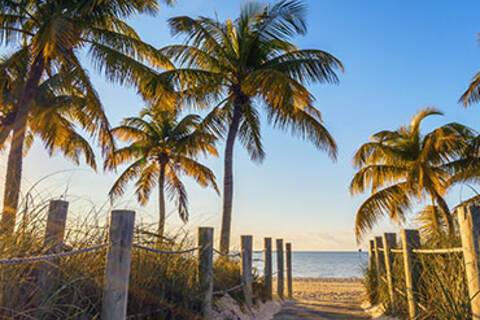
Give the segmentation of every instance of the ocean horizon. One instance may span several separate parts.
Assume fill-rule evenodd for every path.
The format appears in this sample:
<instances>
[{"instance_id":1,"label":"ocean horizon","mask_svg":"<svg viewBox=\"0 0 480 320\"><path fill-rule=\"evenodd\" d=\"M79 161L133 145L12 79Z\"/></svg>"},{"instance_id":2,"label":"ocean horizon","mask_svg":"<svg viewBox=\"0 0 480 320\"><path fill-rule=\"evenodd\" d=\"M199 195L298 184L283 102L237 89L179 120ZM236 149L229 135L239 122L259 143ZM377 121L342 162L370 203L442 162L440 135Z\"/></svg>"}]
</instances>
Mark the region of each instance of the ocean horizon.
<instances>
[{"instance_id":1,"label":"ocean horizon","mask_svg":"<svg viewBox=\"0 0 480 320\"><path fill-rule=\"evenodd\" d=\"M368 253L357 251L292 251L292 273L294 278L362 278L364 270L368 262ZM262 251L253 251L254 266L258 273L262 274L264 264ZM273 250L273 272L276 273L276 252Z\"/></svg>"}]
</instances>

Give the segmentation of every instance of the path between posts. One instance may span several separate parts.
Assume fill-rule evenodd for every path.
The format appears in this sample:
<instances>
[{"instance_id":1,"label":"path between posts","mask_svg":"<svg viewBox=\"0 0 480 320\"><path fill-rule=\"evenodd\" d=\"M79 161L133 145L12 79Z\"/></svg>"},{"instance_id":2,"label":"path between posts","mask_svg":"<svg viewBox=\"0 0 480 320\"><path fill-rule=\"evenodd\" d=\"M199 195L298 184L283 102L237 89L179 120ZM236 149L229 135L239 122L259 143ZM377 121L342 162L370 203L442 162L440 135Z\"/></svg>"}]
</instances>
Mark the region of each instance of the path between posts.
<instances>
[{"instance_id":1,"label":"path between posts","mask_svg":"<svg viewBox=\"0 0 480 320\"><path fill-rule=\"evenodd\" d=\"M371 319L371 317L364 312L360 305L363 298L363 289L360 282L347 279L296 279L294 283L294 301L285 303L281 311L275 315L274 320L300 320L347 319L352 320Z\"/></svg>"}]
</instances>

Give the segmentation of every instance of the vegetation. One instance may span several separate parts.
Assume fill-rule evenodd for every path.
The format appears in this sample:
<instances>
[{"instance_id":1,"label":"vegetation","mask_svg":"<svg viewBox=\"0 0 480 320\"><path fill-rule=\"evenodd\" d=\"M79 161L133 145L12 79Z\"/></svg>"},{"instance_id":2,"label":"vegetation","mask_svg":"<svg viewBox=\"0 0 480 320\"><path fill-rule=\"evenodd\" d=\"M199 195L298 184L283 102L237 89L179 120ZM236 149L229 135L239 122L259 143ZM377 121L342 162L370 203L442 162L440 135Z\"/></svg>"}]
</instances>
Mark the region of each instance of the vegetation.
<instances>
[{"instance_id":1,"label":"vegetation","mask_svg":"<svg viewBox=\"0 0 480 320\"><path fill-rule=\"evenodd\" d=\"M463 257L461 253L447 254L417 255L418 259L416 266L420 272L417 285L419 289L416 293L419 304L419 314L418 319L437 319L441 320L458 319L470 319L470 303L465 276ZM403 264L403 256L395 254L393 264L393 278L397 296L395 304L391 307L388 293L388 289L385 281L378 282L374 270L366 271L364 281L368 294L369 302L373 304L382 304L386 308L386 313L398 316L402 319L408 318L408 307L406 297L399 294L399 292L406 293ZM436 248L459 247L459 239L444 238L440 241L425 241L422 246Z\"/></svg>"},{"instance_id":2,"label":"vegetation","mask_svg":"<svg viewBox=\"0 0 480 320\"><path fill-rule=\"evenodd\" d=\"M181 174L192 178L203 187L211 186L218 192L214 173L196 160L200 154L217 156L217 151L214 144L216 140L215 136L208 131L198 115L189 114L178 120L178 111L157 106L156 108L149 107L143 110L140 117L126 118L119 127L112 129L112 135L130 144L114 151L105 162L105 168L114 169L121 165L130 164L118 178L110 190L109 194L112 199L119 197L124 193L127 183L131 180L135 180L137 199L143 205L147 203L153 188L158 184L159 194L159 215L158 236L163 238L166 217L165 190L171 199L175 199L179 215L183 221L188 221L188 201L186 188L181 180Z\"/></svg>"},{"instance_id":3,"label":"vegetation","mask_svg":"<svg viewBox=\"0 0 480 320\"><path fill-rule=\"evenodd\" d=\"M421 129L422 121L432 115L443 114L434 108L426 108L416 114L409 125L394 131L386 130L374 134L369 142L361 146L357 151L354 157L354 164L359 170L353 177L350 187L352 194L364 192L370 189L372 194L365 200L357 211L355 223L355 232L358 239L375 224L379 217L386 216L397 222L404 221L406 212L411 209L416 202L428 199L432 205L425 209L422 216L430 218L432 229L440 233L442 222L446 224L449 235L453 235L454 231L453 219L444 197L452 183L452 178L458 170L459 162L466 154L475 136L474 130L458 123L448 123L426 134L422 134Z\"/></svg>"},{"instance_id":4,"label":"vegetation","mask_svg":"<svg viewBox=\"0 0 480 320\"><path fill-rule=\"evenodd\" d=\"M184 42L157 49L144 41L126 21L137 15L156 14L160 6L158 0L66 0L60 1L0 0L0 42L14 51L0 59L0 151L9 149L0 230L0 259L41 254L46 251L43 239L45 204L27 203L19 221L17 216L21 188L23 160L34 140L41 141L50 155L59 152L78 165L82 159L95 170L97 159L89 140L95 140L101 151L105 170L124 169L108 192L112 202L124 194L128 183L134 181L137 199L143 206L147 203L154 188L158 186L159 220L155 231L148 225L137 226L135 242L170 250L191 246L190 236L165 235L166 199L174 202L181 219L186 222L189 216L187 192L182 177L190 177L203 187L212 187L219 193L214 172L199 162L200 157L218 156L216 146L219 139L225 139L222 220L220 246L222 253L229 253L232 221L234 148L238 139L254 162L262 162L265 157L262 135L262 114L271 125L308 141L335 160L337 153L336 143L324 124L309 85L317 83L337 84L344 65L338 58L322 50L297 48L294 37L306 34L306 6L302 0L280 0L266 5L251 0L242 7L238 17L221 21L212 18L179 16L167 20L173 35L184 35ZM423 121L442 112L434 108L425 108L416 114L408 125L376 133L355 152L354 163L357 170L350 184L351 194L371 192L356 212L355 231L358 242L384 215L401 224L409 211L421 206L416 218L426 247L453 247L459 244L458 230L445 197L453 184L480 183L480 138L474 130L459 123L448 123L426 133L422 131ZM27 319L98 319L101 300L105 252L99 251L61 259L52 295L42 294L38 279L44 266L43 262L3 268L0 273L0 317ZM134 249L128 311L138 318L195 319L199 309L196 260L192 255L162 256ZM462 260L458 254L419 258L419 295L422 319L464 319L470 312ZM126 117L119 126L112 129L97 92L83 63L85 59L110 82L134 88L148 106L136 117ZM96 217L86 216L69 230L63 250L86 247L105 242L107 233ZM234 259L221 258L215 261L215 290L222 290L240 283L240 266ZM370 302L388 304L387 288L372 269L366 272L364 282ZM480 101L480 72L459 99L466 107ZM394 280L399 289L404 291L403 264L396 256ZM403 316L408 312L404 298L386 311ZM264 291L260 278L255 276L255 298L262 299ZM243 295L233 291L232 296L241 301ZM202 114L187 114L186 108ZM124 144L118 148L115 138ZM469 203L480 201L477 195ZM174 0L163 0L168 6Z\"/></svg>"},{"instance_id":5,"label":"vegetation","mask_svg":"<svg viewBox=\"0 0 480 320\"><path fill-rule=\"evenodd\" d=\"M123 84L139 86L146 78L153 76L153 72L145 64L157 68L171 68L171 64L154 48L141 40L135 30L126 23L126 19L136 14L154 14L158 8L158 1L132 1L118 0L106 2L89 0L81 1L43 1L21 0L21 1L0 1L0 37L2 44L9 46L20 46L27 54L11 56L17 60L11 63L26 63L22 59L27 58L27 70L23 87L16 102L8 123L0 128L0 145L4 145L7 138L11 137L4 194L4 209L2 215L2 225L5 232L13 232L21 184L23 154L27 128L27 122L32 110L33 101L39 93L41 81L50 74L75 73L76 81L80 82L88 102L97 110L101 110L101 103L88 74L79 59L80 53L85 49L97 70L104 74L108 80ZM103 153L107 154L113 149L113 142L107 126L98 132Z\"/></svg>"},{"instance_id":6,"label":"vegetation","mask_svg":"<svg viewBox=\"0 0 480 320\"><path fill-rule=\"evenodd\" d=\"M319 110L314 107L314 98L306 85L317 82L338 83L336 71L344 69L341 62L329 53L315 49L299 49L291 42L293 36L305 34L307 30L305 18L306 10L303 2L295 0L283 0L270 5L262 5L256 2L249 2L243 6L238 19L221 22L205 17L194 18L183 16L171 18L169 22L173 35L186 35L186 44L168 46L160 50L163 54L179 64L179 68L164 73L158 78L171 80L175 82L187 105L192 105L196 108L208 108L214 112L219 123L223 124L226 143L224 162L223 209L220 247L222 252L229 252L233 194L233 156L235 140L238 138L254 161L261 162L265 155L262 143L260 116L260 108L265 111L269 123L282 130L290 130L293 134L309 140L318 148L326 151L334 159L336 155L336 144L323 124Z\"/></svg>"},{"instance_id":7,"label":"vegetation","mask_svg":"<svg viewBox=\"0 0 480 320\"><path fill-rule=\"evenodd\" d=\"M1 278L2 292L10 293L2 296L2 307L0 311L0 319L99 319L102 299L106 250L101 249L97 251L59 259L59 266L52 289L53 295L43 295L36 275L42 267L42 262L11 266L2 266ZM193 254L171 255L159 255L134 248L132 255L132 262L128 304L128 314L140 319L198 319L200 304L197 282L197 257ZM37 198L28 202L25 210L21 210L17 231L13 234L1 234L0 239L0 258L6 258L38 255L44 252L45 213L47 204ZM65 247L84 248L103 243L107 240L107 227L98 224L99 219L104 214L92 209L89 214L71 212L68 226L65 238ZM225 290L228 285L240 283L240 266L238 261L220 259L215 262L215 290ZM167 237L172 240L162 242L160 248L164 250L180 250L192 247L194 243L189 235L181 233L171 234ZM137 223L134 238L136 243L152 247L157 244L157 238L150 225ZM234 299L243 302L243 294L233 294ZM261 282L254 285L261 286Z\"/></svg>"}]
</instances>

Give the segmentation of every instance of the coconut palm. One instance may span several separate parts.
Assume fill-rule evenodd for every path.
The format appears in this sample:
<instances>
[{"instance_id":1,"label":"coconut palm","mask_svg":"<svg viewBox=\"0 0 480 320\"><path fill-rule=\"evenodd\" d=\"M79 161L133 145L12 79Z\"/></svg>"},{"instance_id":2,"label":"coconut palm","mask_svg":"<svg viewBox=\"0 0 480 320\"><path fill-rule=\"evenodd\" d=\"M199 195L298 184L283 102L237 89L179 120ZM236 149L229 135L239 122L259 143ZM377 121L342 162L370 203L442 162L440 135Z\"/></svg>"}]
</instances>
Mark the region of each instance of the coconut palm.
<instances>
[{"instance_id":1,"label":"coconut palm","mask_svg":"<svg viewBox=\"0 0 480 320\"><path fill-rule=\"evenodd\" d=\"M158 184L159 196L159 218L158 233L161 238L164 232L166 215L165 200L165 192L171 200L175 200L180 218L186 222L188 218L188 206L187 191L181 179L182 174L192 178L201 186L206 187L211 186L218 192L214 173L207 167L198 162L198 155L210 155L217 156L217 151L214 145L216 137L208 131L198 115L189 114L179 120L177 111L159 106L143 110L140 117L126 118L119 127L113 129L112 134L125 142L129 142L127 146L114 151L104 164L107 169L114 169L121 165L128 164L127 168L118 178L109 192L111 199L115 199L123 194L129 181L135 180L137 198L140 204L145 205L148 201L152 190Z\"/></svg>"},{"instance_id":2,"label":"coconut palm","mask_svg":"<svg viewBox=\"0 0 480 320\"><path fill-rule=\"evenodd\" d=\"M417 113L412 119L409 125L394 131L387 130L378 132L371 137L370 141L361 146L357 151L354 157L354 164L358 169L350 185L351 194L356 194L371 190L371 194L361 205L356 214L355 229L356 237L360 240L362 235L374 225L380 216L387 216L398 223L404 220L406 211L411 208L415 202L429 199L432 207L427 207L424 216L428 214L442 215L435 220L439 223L446 223L449 234L453 233L453 223L450 211L444 197L451 183L452 171L451 163L463 157L466 149L474 136L474 132L469 128L457 123L448 123L424 135L421 131L421 125L423 120L432 115L441 115L442 113L434 108L426 108Z\"/></svg>"},{"instance_id":3,"label":"coconut palm","mask_svg":"<svg viewBox=\"0 0 480 320\"><path fill-rule=\"evenodd\" d=\"M8 231L13 230L20 188L22 164L22 152L27 130L26 122L30 114L34 97L38 95L39 85L44 78L60 69L75 70L87 91L89 103L100 104L88 75L78 56L83 52L87 53L96 70L105 74L107 79L121 84L140 85L142 81L152 76L152 72L146 65L153 67L170 67L170 63L151 46L143 42L134 30L124 20L137 13L156 13L158 6L157 0L136 1L118 0L106 1L84 0L44 1L22 0L16 1L0 0L0 41L7 46L22 46L29 52L28 71L22 93L17 103L13 117L9 123L0 128L0 145L3 145L7 137L11 136L11 149L8 159L2 225ZM100 134L101 146L104 154L111 149L111 138L109 134Z\"/></svg>"},{"instance_id":4,"label":"coconut palm","mask_svg":"<svg viewBox=\"0 0 480 320\"><path fill-rule=\"evenodd\" d=\"M157 79L161 84L167 80L175 83L184 97L187 105L214 109L223 122L226 141L224 164L223 209L220 251L226 253L229 249L232 211L233 189L233 157L235 140L239 139L249 154L252 160L261 162L265 155L262 143L260 116L261 109L265 112L267 121L275 127L284 130L289 130L295 135L311 141L318 149L326 150L333 159L336 155L336 143L323 124L320 112L314 106L314 98L305 85L316 82L334 83L338 81L336 71L343 68L339 60L327 52L315 49L298 49L291 41L294 36L305 34L307 30L305 20L306 9L302 1L294 0L283 0L271 5L262 5L254 1L243 6L238 19L221 22L204 17L194 18L182 16L168 20L174 35L182 34L186 36L186 44L164 47L161 52L178 63L179 68L161 74Z\"/></svg>"},{"instance_id":5,"label":"coconut palm","mask_svg":"<svg viewBox=\"0 0 480 320\"><path fill-rule=\"evenodd\" d=\"M94 152L88 142L75 130L78 126L92 137L98 134L107 134L102 130L108 130L109 124L101 104L90 102L85 90L77 76L75 69L66 71L62 69L57 73L40 81L32 101L25 128L25 141L22 150L24 156L36 138L40 138L50 155L59 151L68 158L78 164L82 154L88 165L95 169L96 165ZM2 126L9 126L15 117L18 105L18 101L22 95L28 71L28 50L22 49L11 55L0 58L0 122ZM6 174L20 174L20 170ZM8 159L12 159L12 151L10 151ZM8 192L15 191L12 187ZM11 136L6 142L12 139Z\"/></svg>"}]
</instances>

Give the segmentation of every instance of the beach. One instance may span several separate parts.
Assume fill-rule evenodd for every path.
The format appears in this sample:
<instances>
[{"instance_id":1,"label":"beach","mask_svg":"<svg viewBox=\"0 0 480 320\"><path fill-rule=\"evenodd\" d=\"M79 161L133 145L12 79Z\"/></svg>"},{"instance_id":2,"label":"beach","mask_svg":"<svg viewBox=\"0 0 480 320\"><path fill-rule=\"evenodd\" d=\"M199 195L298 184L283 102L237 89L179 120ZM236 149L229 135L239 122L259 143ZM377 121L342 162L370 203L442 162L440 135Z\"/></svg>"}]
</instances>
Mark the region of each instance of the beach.
<instances>
[{"instance_id":1,"label":"beach","mask_svg":"<svg viewBox=\"0 0 480 320\"><path fill-rule=\"evenodd\" d=\"M357 278L295 278L293 286L294 290L293 294L293 298L299 300L310 300L332 302L338 302L361 303L363 299L364 289L362 286L361 280Z\"/></svg>"},{"instance_id":2,"label":"beach","mask_svg":"<svg viewBox=\"0 0 480 320\"><path fill-rule=\"evenodd\" d=\"M361 307L364 297L364 291L362 284L358 278L295 278L293 285L293 295L294 301L286 302L281 311L275 315L274 320L307 319L370 319L370 316L365 313Z\"/></svg>"}]
</instances>

